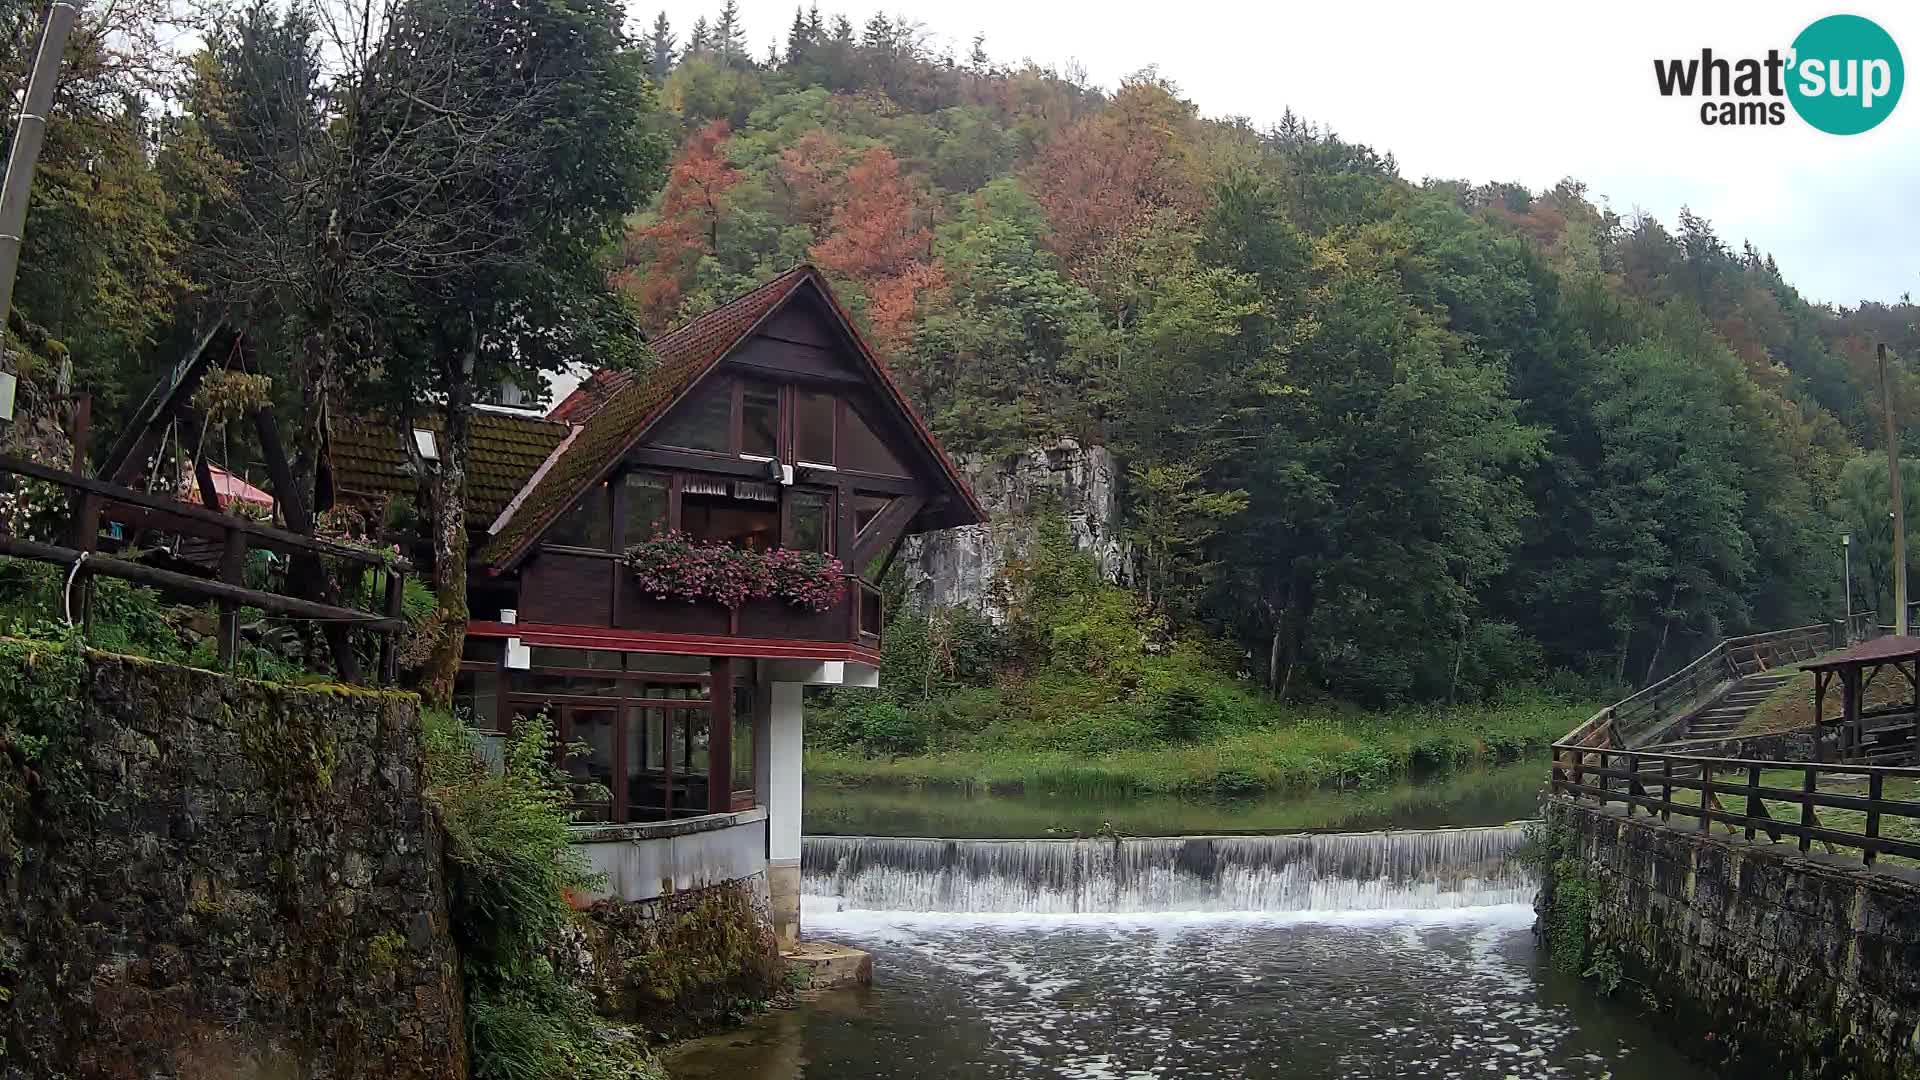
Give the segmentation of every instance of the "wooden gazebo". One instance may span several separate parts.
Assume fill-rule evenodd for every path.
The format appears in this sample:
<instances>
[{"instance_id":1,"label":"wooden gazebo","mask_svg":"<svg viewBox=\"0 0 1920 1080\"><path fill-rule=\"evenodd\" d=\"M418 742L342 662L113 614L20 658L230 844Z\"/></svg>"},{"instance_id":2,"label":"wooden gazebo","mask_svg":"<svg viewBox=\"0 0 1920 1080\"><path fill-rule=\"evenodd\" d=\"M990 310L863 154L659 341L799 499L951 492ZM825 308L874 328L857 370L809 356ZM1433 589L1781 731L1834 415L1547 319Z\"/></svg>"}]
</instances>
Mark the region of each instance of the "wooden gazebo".
<instances>
[{"instance_id":1,"label":"wooden gazebo","mask_svg":"<svg viewBox=\"0 0 1920 1080\"><path fill-rule=\"evenodd\" d=\"M1916 718L1916 700L1920 700L1920 638L1909 636L1888 636L1860 643L1836 654L1803 666L1815 676L1813 732L1815 754L1824 760L1823 734L1827 728L1837 729L1837 758L1842 761L1874 759L1884 765L1890 757L1910 758L1913 751ZM1882 669L1891 666L1908 682L1907 700L1870 709L1865 707L1865 693ZM1837 682L1841 691L1841 710L1838 718L1828 721L1823 703L1828 686Z\"/></svg>"}]
</instances>

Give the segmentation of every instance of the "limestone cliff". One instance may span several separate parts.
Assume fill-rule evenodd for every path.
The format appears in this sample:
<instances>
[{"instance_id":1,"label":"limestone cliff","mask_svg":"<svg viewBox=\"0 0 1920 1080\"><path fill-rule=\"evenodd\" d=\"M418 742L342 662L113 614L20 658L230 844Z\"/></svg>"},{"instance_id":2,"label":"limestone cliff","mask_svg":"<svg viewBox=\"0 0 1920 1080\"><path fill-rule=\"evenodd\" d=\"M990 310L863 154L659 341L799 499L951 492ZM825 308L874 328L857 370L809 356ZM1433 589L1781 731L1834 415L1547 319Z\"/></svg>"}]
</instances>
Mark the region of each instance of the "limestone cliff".
<instances>
[{"instance_id":1,"label":"limestone cliff","mask_svg":"<svg viewBox=\"0 0 1920 1080\"><path fill-rule=\"evenodd\" d=\"M1063 514L1076 548L1092 553L1108 580L1124 581L1130 573L1131 549L1120 532L1119 465L1105 446L1083 446L1071 438L1049 445L1038 445L1012 455L957 454L954 460L993 519L989 524L951 529L909 538L902 551L909 603L920 609L932 605L967 606L997 619L1001 614L992 603L992 585L1011 555L1018 553L1029 539L1033 513L1054 508Z\"/></svg>"}]
</instances>

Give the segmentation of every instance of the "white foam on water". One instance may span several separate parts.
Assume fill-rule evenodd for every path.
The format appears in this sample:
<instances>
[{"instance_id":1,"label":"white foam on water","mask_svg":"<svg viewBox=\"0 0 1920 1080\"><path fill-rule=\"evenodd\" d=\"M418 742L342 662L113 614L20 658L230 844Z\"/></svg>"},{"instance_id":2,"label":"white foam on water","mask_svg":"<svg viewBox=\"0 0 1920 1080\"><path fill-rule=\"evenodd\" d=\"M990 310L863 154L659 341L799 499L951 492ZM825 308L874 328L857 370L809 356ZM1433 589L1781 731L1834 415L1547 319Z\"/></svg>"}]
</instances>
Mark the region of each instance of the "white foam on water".
<instances>
[{"instance_id":1,"label":"white foam on water","mask_svg":"<svg viewBox=\"0 0 1920 1080\"><path fill-rule=\"evenodd\" d=\"M840 910L1017 914L1344 913L1472 909L1530 904L1537 889L1532 872L1518 856L1525 837L1518 826L1488 828L1337 834L1060 840L953 840L880 837L810 837L803 843L803 891L836 900Z\"/></svg>"},{"instance_id":2,"label":"white foam on water","mask_svg":"<svg viewBox=\"0 0 1920 1080\"><path fill-rule=\"evenodd\" d=\"M1010 929L1078 928L1173 933L1222 927L1345 926L1356 927L1483 926L1502 931L1531 928L1536 917L1530 902L1436 908L1276 911L1069 912L964 912L885 910L845 907L839 897L810 894L802 895L802 927L807 934L876 935L892 930L934 931L968 929Z\"/></svg>"}]
</instances>

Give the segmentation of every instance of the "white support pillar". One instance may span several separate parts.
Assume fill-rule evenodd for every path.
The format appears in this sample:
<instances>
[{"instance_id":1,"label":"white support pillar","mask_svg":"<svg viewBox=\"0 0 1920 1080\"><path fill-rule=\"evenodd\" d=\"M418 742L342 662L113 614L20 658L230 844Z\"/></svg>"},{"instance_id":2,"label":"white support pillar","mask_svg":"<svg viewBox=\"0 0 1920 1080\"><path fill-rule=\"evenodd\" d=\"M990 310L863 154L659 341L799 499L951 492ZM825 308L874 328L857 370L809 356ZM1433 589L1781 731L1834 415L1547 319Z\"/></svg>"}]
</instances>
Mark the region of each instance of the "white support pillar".
<instances>
[{"instance_id":1,"label":"white support pillar","mask_svg":"<svg viewBox=\"0 0 1920 1080\"><path fill-rule=\"evenodd\" d=\"M767 775L768 881L772 923L781 947L791 946L797 939L800 915L803 712L801 684L795 682L771 682Z\"/></svg>"}]
</instances>

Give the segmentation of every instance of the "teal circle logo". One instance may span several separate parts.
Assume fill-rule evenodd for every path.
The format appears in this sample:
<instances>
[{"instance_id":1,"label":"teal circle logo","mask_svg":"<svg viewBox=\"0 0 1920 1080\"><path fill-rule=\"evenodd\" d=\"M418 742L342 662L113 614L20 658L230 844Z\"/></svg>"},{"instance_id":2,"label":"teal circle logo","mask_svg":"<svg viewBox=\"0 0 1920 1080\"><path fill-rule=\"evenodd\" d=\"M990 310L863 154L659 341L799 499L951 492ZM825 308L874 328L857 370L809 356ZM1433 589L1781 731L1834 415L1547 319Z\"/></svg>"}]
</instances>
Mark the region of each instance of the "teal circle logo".
<instances>
[{"instance_id":1,"label":"teal circle logo","mask_svg":"<svg viewBox=\"0 0 1920 1080\"><path fill-rule=\"evenodd\" d=\"M1858 134L1872 129L1891 113L1903 90L1904 72L1900 51L1889 34L1873 21L1856 15L1833 15L1810 24L1793 42L1792 70L1787 89L1790 102L1802 119L1821 131L1838 135Z\"/></svg>"}]
</instances>

